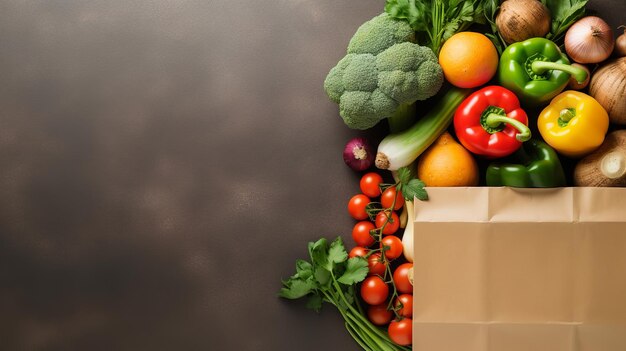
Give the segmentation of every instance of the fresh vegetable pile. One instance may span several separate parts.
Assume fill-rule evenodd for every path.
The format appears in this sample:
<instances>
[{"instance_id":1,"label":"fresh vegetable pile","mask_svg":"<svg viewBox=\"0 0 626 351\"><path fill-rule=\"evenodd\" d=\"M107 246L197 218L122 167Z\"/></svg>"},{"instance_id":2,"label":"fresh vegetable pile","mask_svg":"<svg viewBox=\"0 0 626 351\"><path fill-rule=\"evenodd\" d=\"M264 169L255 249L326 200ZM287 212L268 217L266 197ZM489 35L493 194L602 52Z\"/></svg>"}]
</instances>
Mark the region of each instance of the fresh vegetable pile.
<instances>
[{"instance_id":1,"label":"fresh vegetable pile","mask_svg":"<svg viewBox=\"0 0 626 351\"><path fill-rule=\"evenodd\" d=\"M324 302L330 303L338 309L345 319L346 327L355 340L366 350L407 350L406 346L411 344L412 290L412 263L406 261L412 261L412 243L404 242L399 236L401 228L411 222L408 209L414 198L426 200L426 194L421 181L413 178L408 168L402 168L397 173L398 181L387 185L379 173L370 172L363 175L359 184L361 192L350 199L347 206L348 213L356 222L352 230L352 237L355 246L348 253L339 237L330 244L324 238L314 243L308 243L310 262L300 260L296 262L296 274L283 282L280 297L295 299L307 296L309 300L307 306L318 311ZM405 231L407 240L413 232ZM386 326L386 331L379 326Z\"/></svg>"},{"instance_id":2,"label":"fresh vegetable pile","mask_svg":"<svg viewBox=\"0 0 626 351\"><path fill-rule=\"evenodd\" d=\"M585 0L489 0L387 0L383 13L364 23L349 42L346 55L331 69L323 86L331 101L339 104L339 114L350 129L367 130L385 119L390 133L374 144L359 135L348 142L343 152L344 162L356 172L364 172L359 183L360 193L349 199L347 209L355 224L351 232L354 246L348 251L340 237L329 243L325 238L308 244L310 261L297 260L295 274L284 282L279 296L290 299L308 298L308 307L318 311L325 302L335 306L343 316L349 333L364 350L408 350L412 342L412 324L413 200L428 200L425 187L502 186L529 188L576 186L626 186L626 33L616 38L611 27L598 16L585 16Z\"/></svg>"}]
</instances>

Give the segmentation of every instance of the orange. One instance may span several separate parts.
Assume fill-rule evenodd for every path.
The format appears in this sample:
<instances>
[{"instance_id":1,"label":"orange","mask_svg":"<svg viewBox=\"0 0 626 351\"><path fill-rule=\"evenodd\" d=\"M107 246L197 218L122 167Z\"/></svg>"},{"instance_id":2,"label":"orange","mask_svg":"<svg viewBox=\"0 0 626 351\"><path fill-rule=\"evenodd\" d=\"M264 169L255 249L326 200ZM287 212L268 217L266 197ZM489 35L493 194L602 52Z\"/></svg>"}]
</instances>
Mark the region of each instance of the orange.
<instances>
[{"instance_id":1,"label":"orange","mask_svg":"<svg viewBox=\"0 0 626 351\"><path fill-rule=\"evenodd\" d=\"M478 166L472 155L461 145L453 139L449 133L445 132L422 154L418 160L417 173L418 178L424 182L426 186L433 187L442 187L473 186L477 185L479 180Z\"/></svg>"},{"instance_id":2,"label":"orange","mask_svg":"<svg viewBox=\"0 0 626 351\"><path fill-rule=\"evenodd\" d=\"M483 34L472 32L461 32L454 35L447 40L442 47L439 56L439 62L443 70L446 79L452 84L461 88L472 88L480 86L486 83L495 75L498 65L498 54L496 49L492 42Z\"/></svg>"}]
</instances>

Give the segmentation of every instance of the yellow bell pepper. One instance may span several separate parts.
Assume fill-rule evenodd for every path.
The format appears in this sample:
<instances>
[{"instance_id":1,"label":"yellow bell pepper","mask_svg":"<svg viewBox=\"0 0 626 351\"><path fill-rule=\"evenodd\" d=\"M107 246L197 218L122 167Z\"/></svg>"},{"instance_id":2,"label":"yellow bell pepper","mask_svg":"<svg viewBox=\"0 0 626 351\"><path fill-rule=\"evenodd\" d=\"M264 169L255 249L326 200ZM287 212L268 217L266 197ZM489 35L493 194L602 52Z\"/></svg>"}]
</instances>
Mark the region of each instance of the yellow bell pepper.
<instances>
[{"instance_id":1,"label":"yellow bell pepper","mask_svg":"<svg viewBox=\"0 0 626 351\"><path fill-rule=\"evenodd\" d=\"M544 140L561 154L571 157L581 157L591 152L601 145L608 130L609 120L606 110L592 97L581 92L569 90L557 95L551 102L540 114L537 122L539 131Z\"/></svg>"}]
</instances>

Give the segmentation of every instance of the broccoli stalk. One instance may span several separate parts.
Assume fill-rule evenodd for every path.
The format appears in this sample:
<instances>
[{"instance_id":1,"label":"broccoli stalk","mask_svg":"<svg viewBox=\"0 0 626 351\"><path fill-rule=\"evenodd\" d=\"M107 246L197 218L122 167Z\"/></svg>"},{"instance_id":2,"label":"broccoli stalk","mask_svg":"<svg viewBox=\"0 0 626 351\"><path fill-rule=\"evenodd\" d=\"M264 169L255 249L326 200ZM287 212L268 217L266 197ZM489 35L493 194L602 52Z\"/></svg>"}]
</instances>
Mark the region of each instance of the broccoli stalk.
<instances>
[{"instance_id":1,"label":"broccoli stalk","mask_svg":"<svg viewBox=\"0 0 626 351\"><path fill-rule=\"evenodd\" d=\"M443 73L436 56L431 49L415 44L415 33L407 22L396 20L384 13L361 25L349 43L347 53L329 73L324 83L324 88L330 99L339 104L339 112L344 121L350 128L363 130L373 127L381 120L390 118L390 126L392 131L404 129L412 124L407 121L416 107L409 107L419 100L424 100L436 94L443 84Z\"/></svg>"},{"instance_id":2,"label":"broccoli stalk","mask_svg":"<svg viewBox=\"0 0 626 351\"><path fill-rule=\"evenodd\" d=\"M411 104L401 104L392 115L387 118L389 129L391 133L398 133L403 131L407 129L413 125L416 120L416 115L417 109L415 103Z\"/></svg>"}]
</instances>

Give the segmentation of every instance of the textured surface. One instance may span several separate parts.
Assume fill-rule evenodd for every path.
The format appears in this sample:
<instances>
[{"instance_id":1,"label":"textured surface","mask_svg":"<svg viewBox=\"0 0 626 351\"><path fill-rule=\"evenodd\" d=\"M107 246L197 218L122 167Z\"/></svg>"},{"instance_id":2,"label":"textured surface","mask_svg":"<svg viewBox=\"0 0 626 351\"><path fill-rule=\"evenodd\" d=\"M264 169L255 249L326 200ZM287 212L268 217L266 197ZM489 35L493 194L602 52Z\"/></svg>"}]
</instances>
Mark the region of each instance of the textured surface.
<instances>
[{"instance_id":1,"label":"textured surface","mask_svg":"<svg viewBox=\"0 0 626 351\"><path fill-rule=\"evenodd\" d=\"M383 1L280 0L138 1L118 0L14 1L0 1L0 339L4 350L357 350L336 313L329 310L318 315L305 310L303 304L283 301L275 297L282 278L292 273L294 260L305 255L306 242L322 235L348 237L352 222L345 213L345 202L357 189L356 175L343 165L340 152L348 138L360 134L344 127L334 105L325 96L321 87L327 71L345 54L346 43L359 25L382 10ZM609 0L592 5L610 17L624 13L622 0Z\"/></svg>"}]
</instances>

